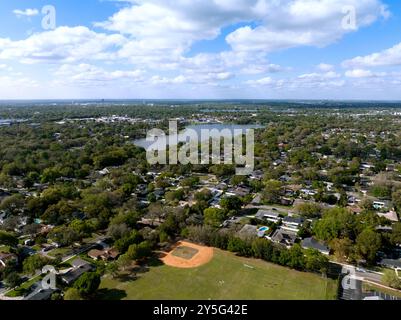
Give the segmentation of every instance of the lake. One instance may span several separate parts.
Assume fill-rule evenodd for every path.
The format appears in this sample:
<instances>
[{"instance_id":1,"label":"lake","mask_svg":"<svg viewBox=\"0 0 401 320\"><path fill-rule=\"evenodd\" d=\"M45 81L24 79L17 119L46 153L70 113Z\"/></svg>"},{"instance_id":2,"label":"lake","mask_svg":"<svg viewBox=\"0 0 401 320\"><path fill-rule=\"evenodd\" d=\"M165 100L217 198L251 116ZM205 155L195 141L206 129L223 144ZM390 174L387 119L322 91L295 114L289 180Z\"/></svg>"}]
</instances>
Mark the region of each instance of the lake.
<instances>
[{"instance_id":1,"label":"lake","mask_svg":"<svg viewBox=\"0 0 401 320\"><path fill-rule=\"evenodd\" d=\"M172 141L184 142L182 143L188 142L189 139L194 139L197 137L201 137L202 130L211 130L216 129L220 132L214 132L212 131L210 136L213 138L218 137L228 137L233 135L235 130L241 130L243 135L247 129L259 129L264 128L264 126L258 125L248 125L226 124L197 124L188 126L182 131L179 134L171 136ZM146 141L146 137L142 139L138 139L133 142L136 146L147 149L156 142L150 141ZM170 138L168 135L164 138L159 138L154 146L158 150L163 150L163 148L167 143ZM227 132L221 131L228 128Z\"/></svg>"}]
</instances>

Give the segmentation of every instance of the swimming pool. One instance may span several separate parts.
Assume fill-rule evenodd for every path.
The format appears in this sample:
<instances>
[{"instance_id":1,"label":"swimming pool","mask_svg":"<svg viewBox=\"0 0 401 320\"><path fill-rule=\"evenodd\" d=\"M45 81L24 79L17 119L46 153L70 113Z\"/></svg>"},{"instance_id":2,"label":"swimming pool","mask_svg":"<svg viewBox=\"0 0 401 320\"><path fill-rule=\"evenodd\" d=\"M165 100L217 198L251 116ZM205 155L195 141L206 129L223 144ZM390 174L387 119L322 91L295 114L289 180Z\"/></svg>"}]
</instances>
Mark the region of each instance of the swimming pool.
<instances>
[{"instance_id":1,"label":"swimming pool","mask_svg":"<svg viewBox=\"0 0 401 320\"><path fill-rule=\"evenodd\" d=\"M259 232L265 232L269 230L269 227L264 227L266 226L259 228Z\"/></svg>"}]
</instances>

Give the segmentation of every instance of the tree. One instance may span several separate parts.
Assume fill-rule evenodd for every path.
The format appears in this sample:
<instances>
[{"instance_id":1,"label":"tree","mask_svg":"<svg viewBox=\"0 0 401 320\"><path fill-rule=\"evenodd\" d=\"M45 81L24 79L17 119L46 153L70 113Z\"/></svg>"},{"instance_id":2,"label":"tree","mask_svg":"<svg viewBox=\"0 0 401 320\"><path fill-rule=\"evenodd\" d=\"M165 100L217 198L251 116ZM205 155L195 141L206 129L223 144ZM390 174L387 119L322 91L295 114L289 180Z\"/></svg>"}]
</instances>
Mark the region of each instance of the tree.
<instances>
[{"instance_id":1,"label":"tree","mask_svg":"<svg viewBox=\"0 0 401 320\"><path fill-rule=\"evenodd\" d=\"M20 276L15 272L11 272L10 275L9 273L5 279L5 281L6 285L10 288L14 288L18 286L22 283L22 280Z\"/></svg>"},{"instance_id":2,"label":"tree","mask_svg":"<svg viewBox=\"0 0 401 320\"><path fill-rule=\"evenodd\" d=\"M367 211L371 211L374 210L373 201L372 199L366 197L364 198L363 198L360 204L360 207L365 210Z\"/></svg>"},{"instance_id":3,"label":"tree","mask_svg":"<svg viewBox=\"0 0 401 320\"><path fill-rule=\"evenodd\" d=\"M76 232L79 236L81 238L90 237L93 230L93 226L87 221L83 221L78 219L75 219L70 223L69 228Z\"/></svg>"},{"instance_id":4,"label":"tree","mask_svg":"<svg viewBox=\"0 0 401 320\"><path fill-rule=\"evenodd\" d=\"M263 191L262 192L262 197L265 202L271 204L278 203L280 199L281 193L282 183L279 181L273 180L271 180L267 182L265 187Z\"/></svg>"},{"instance_id":5,"label":"tree","mask_svg":"<svg viewBox=\"0 0 401 320\"><path fill-rule=\"evenodd\" d=\"M392 226L392 233L390 238L393 245L396 245L401 244L401 224L399 221Z\"/></svg>"},{"instance_id":6,"label":"tree","mask_svg":"<svg viewBox=\"0 0 401 320\"><path fill-rule=\"evenodd\" d=\"M366 229L358 236L356 240L356 244L357 252L364 258L365 258L368 263L374 263L376 259L376 255L381 246L381 238L380 234L379 234L374 231L370 229Z\"/></svg>"},{"instance_id":7,"label":"tree","mask_svg":"<svg viewBox=\"0 0 401 320\"><path fill-rule=\"evenodd\" d=\"M392 200L395 207L398 213L401 214L401 189L400 189L396 191L392 194Z\"/></svg>"},{"instance_id":8,"label":"tree","mask_svg":"<svg viewBox=\"0 0 401 320\"><path fill-rule=\"evenodd\" d=\"M240 198L236 196L231 196L233 197L228 197L221 199L220 204L220 205L226 212L235 211L235 212L241 209L242 205L242 202Z\"/></svg>"},{"instance_id":9,"label":"tree","mask_svg":"<svg viewBox=\"0 0 401 320\"><path fill-rule=\"evenodd\" d=\"M353 242L348 238L345 238L341 239L333 239L330 244L331 249L334 251L334 254L338 262L346 262L353 253L354 251Z\"/></svg>"},{"instance_id":10,"label":"tree","mask_svg":"<svg viewBox=\"0 0 401 320\"><path fill-rule=\"evenodd\" d=\"M177 189L179 190L171 191L167 192L165 195L165 200L168 202L176 202L180 201L184 199L184 190L182 189Z\"/></svg>"},{"instance_id":11,"label":"tree","mask_svg":"<svg viewBox=\"0 0 401 320\"><path fill-rule=\"evenodd\" d=\"M184 179L180 182L181 186L189 187L193 187L197 185L200 181L199 177L189 177Z\"/></svg>"},{"instance_id":12,"label":"tree","mask_svg":"<svg viewBox=\"0 0 401 320\"><path fill-rule=\"evenodd\" d=\"M134 244L129 247L127 253L128 257L132 260L140 260L150 256L152 252L149 242L145 241L139 244Z\"/></svg>"},{"instance_id":13,"label":"tree","mask_svg":"<svg viewBox=\"0 0 401 320\"><path fill-rule=\"evenodd\" d=\"M46 258L39 255L32 255L24 260L23 265L23 271L29 274L34 274L37 270L41 270L49 261L50 260Z\"/></svg>"},{"instance_id":14,"label":"tree","mask_svg":"<svg viewBox=\"0 0 401 320\"><path fill-rule=\"evenodd\" d=\"M0 230L0 245L12 246L13 247L17 245L18 245L18 240L15 236L10 233L3 231Z\"/></svg>"},{"instance_id":15,"label":"tree","mask_svg":"<svg viewBox=\"0 0 401 320\"><path fill-rule=\"evenodd\" d=\"M322 213L322 208L318 203L310 202L304 202L306 203L301 203L296 206L295 208L296 212L306 218L313 218L320 217Z\"/></svg>"},{"instance_id":16,"label":"tree","mask_svg":"<svg viewBox=\"0 0 401 320\"><path fill-rule=\"evenodd\" d=\"M204 210L204 222L205 224L213 227L218 228L225 219L226 217L223 210L216 208L208 208Z\"/></svg>"},{"instance_id":17,"label":"tree","mask_svg":"<svg viewBox=\"0 0 401 320\"><path fill-rule=\"evenodd\" d=\"M70 288L65 292L64 296L64 300L76 301L81 300L82 300L82 298L78 289L74 288Z\"/></svg>"},{"instance_id":18,"label":"tree","mask_svg":"<svg viewBox=\"0 0 401 320\"><path fill-rule=\"evenodd\" d=\"M386 285L393 288L397 289L401 289L401 280L398 276L396 271L392 270L385 270L382 277L382 282Z\"/></svg>"},{"instance_id":19,"label":"tree","mask_svg":"<svg viewBox=\"0 0 401 320\"><path fill-rule=\"evenodd\" d=\"M24 205L24 197L20 194L16 194L8 197L4 198L0 205L0 210L3 210L10 214L14 214L18 212Z\"/></svg>"},{"instance_id":20,"label":"tree","mask_svg":"<svg viewBox=\"0 0 401 320\"><path fill-rule=\"evenodd\" d=\"M273 245L270 241L266 241L266 239L262 239L258 238L252 242L252 247L253 255L255 258L262 259L266 261L271 261L272 257L273 249Z\"/></svg>"},{"instance_id":21,"label":"tree","mask_svg":"<svg viewBox=\"0 0 401 320\"><path fill-rule=\"evenodd\" d=\"M253 253L252 247L252 243L249 241L233 236L234 237L230 237L230 238L227 245L227 249L228 251L237 253L241 256L243 256L247 257L252 256L252 251Z\"/></svg>"},{"instance_id":22,"label":"tree","mask_svg":"<svg viewBox=\"0 0 401 320\"><path fill-rule=\"evenodd\" d=\"M351 214L347 209L343 208L334 208L325 212L322 219L318 220L314 227L313 231L319 240L329 241L336 238L345 238L343 237L354 238L357 229L355 216Z\"/></svg>"},{"instance_id":23,"label":"tree","mask_svg":"<svg viewBox=\"0 0 401 320\"><path fill-rule=\"evenodd\" d=\"M392 191L391 185L385 184L374 184L376 185L372 186L370 191L373 196L379 198L391 198L391 189Z\"/></svg>"},{"instance_id":24,"label":"tree","mask_svg":"<svg viewBox=\"0 0 401 320\"><path fill-rule=\"evenodd\" d=\"M312 249L308 249L304 251L305 255L305 269L309 271L316 272L326 273L328 269L329 259L321 253L319 251Z\"/></svg>"},{"instance_id":25,"label":"tree","mask_svg":"<svg viewBox=\"0 0 401 320\"><path fill-rule=\"evenodd\" d=\"M125 253L128 249L130 245L140 243L143 239L143 237L135 230L134 229L131 233L118 240L114 243L114 247L121 253Z\"/></svg>"},{"instance_id":26,"label":"tree","mask_svg":"<svg viewBox=\"0 0 401 320\"><path fill-rule=\"evenodd\" d=\"M118 266L121 268L125 271L127 267L128 267L132 265L132 260L127 253L120 256L117 261Z\"/></svg>"},{"instance_id":27,"label":"tree","mask_svg":"<svg viewBox=\"0 0 401 320\"><path fill-rule=\"evenodd\" d=\"M63 226L59 227L57 227L51 230L51 231L48 236L48 238L49 238L63 246L67 246L72 244L73 243L82 239L82 235L81 237L76 231L69 227Z\"/></svg>"},{"instance_id":28,"label":"tree","mask_svg":"<svg viewBox=\"0 0 401 320\"><path fill-rule=\"evenodd\" d=\"M231 184L235 186L241 185L242 184L246 184L248 180L246 176L238 176L236 175L231 178L230 183Z\"/></svg>"},{"instance_id":29,"label":"tree","mask_svg":"<svg viewBox=\"0 0 401 320\"><path fill-rule=\"evenodd\" d=\"M99 286L101 281L100 276L98 273L94 272L87 272L89 273L84 273L74 284L74 288L76 288L80 294L81 296L88 297L94 294L97 290Z\"/></svg>"},{"instance_id":30,"label":"tree","mask_svg":"<svg viewBox=\"0 0 401 320\"><path fill-rule=\"evenodd\" d=\"M122 223L118 224L112 224L109 226L107 234L115 241L125 237L129 235L131 230L130 229L125 223Z\"/></svg>"},{"instance_id":31,"label":"tree","mask_svg":"<svg viewBox=\"0 0 401 320\"><path fill-rule=\"evenodd\" d=\"M289 258L287 264L290 267L299 270L303 270L305 266L305 259L303 250L299 244L295 244L288 250L289 252Z\"/></svg>"},{"instance_id":32,"label":"tree","mask_svg":"<svg viewBox=\"0 0 401 320\"><path fill-rule=\"evenodd\" d=\"M195 200L198 202L207 202L213 198L213 196L212 192L208 189L204 189L196 193L195 194Z\"/></svg>"},{"instance_id":33,"label":"tree","mask_svg":"<svg viewBox=\"0 0 401 320\"><path fill-rule=\"evenodd\" d=\"M117 276L118 275L119 267L117 263L118 262L113 262L109 263L106 267L106 272L112 276L113 278Z\"/></svg>"},{"instance_id":34,"label":"tree","mask_svg":"<svg viewBox=\"0 0 401 320\"><path fill-rule=\"evenodd\" d=\"M41 226L37 224L33 223L34 224L28 224L24 226L22 230L23 234L24 234L28 235L33 236L37 234L41 228Z\"/></svg>"}]
</instances>

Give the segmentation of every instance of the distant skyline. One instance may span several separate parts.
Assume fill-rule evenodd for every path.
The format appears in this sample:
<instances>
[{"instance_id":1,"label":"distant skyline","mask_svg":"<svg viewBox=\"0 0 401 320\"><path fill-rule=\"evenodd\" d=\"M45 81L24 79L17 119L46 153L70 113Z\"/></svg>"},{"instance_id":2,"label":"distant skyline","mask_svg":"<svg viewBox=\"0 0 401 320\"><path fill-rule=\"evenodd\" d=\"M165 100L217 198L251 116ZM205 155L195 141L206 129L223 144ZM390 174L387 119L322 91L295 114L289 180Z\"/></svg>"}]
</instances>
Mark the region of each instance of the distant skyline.
<instances>
[{"instance_id":1,"label":"distant skyline","mask_svg":"<svg viewBox=\"0 0 401 320\"><path fill-rule=\"evenodd\" d=\"M30 0L0 1L0 100L13 99L196 99L337 100L401 100L401 2L396 0L147 0L68 0Z\"/></svg>"}]
</instances>

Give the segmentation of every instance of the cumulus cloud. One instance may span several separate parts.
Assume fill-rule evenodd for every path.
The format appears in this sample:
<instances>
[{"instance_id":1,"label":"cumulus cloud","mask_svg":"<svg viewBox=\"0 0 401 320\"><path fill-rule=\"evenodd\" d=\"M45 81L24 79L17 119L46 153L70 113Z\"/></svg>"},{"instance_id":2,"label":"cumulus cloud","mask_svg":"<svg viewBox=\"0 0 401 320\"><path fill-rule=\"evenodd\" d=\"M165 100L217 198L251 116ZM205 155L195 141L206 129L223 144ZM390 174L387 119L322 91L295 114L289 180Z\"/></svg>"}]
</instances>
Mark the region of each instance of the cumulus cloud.
<instances>
[{"instance_id":1,"label":"cumulus cloud","mask_svg":"<svg viewBox=\"0 0 401 320\"><path fill-rule=\"evenodd\" d=\"M87 27L79 26L77 27L60 27L54 30L34 34L24 40L14 41L7 38L0 38L0 59L18 59L23 63L50 62L73 62L86 59L107 59L114 56L113 49L124 44L125 39L122 35L116 34L111 34L97 33L88 29Z\"/></svg>"},{"instance_id":2,"label":"cumulus cloud","mask_svg":"<svg viewBox=\"0 0 401 320\"><path fill-rule=\"evenodd\" d=\"M77 65L65 64L59 68L53 73L59 78L58 83L62 82L71 84L90 85L88 86L97 85L100 83L104 83L118 81L140 82L144 80L144 72L141 70L115 70L109 71L97 66L82 63Z\"/></svg>"},{"instance_id":3,"label":"cumulus cloud","mask_svg":"<svg viewBox=\"0 0 401 320\"><path fill-rule=\"evenodd\" d=\"M61 81L65 78L80 85L98 85L102 83L121 82L160 85L173 85L182 86L186 84L214 86L222 86L236 83L230 80L240 76L241 82L250 86L272 86L276 88L337 87L344 85L344 78L362 78L365 65L357 66L363 59L382 66L384 60L401 61L400 45L379 54L386 57L357 57L344 75L337 74L333 65L322 63L314 67L312 72L286 79L275 79L281 73L291 69L269 60L269 52L301 46L322 47L336 42L348 33L370 25L379 19L388 17L389 12L381 0L197 0L124 0L124 6L106 20L95 23L96 30L81 26L70 27L64 26L53 30L36 33L22 40L0 38L0 61L13 60L22 63L39 63L52 64L53 75ZM213 53L191 52L194 43L204 40L215 40L227 25L235 29L224 38L229 49ZM342 26L345 6L353 6L356 11L356 30ZM21 10L27 16L34 13ZM261 79L247 80L253 76ZM240 22L241 27L234 27Z\"/></svg>"},{"instance_id":4,"label":"cumulus cloud","mask_svg":"<svg viewBox=\"0 0 401 320\"><path fill-rule=\"evenodd\" d=\"M346 77L355 78L360 78L373 77L374 75L374 73L373 72L369 70L359 69L352 69L354 70L350 70L346 71L345 75Z\"/></svg>"},{"instance_id":5,"label":"cumulus cloud","mask_svg":"<svg viewBox=\"0 0 401 320\"><path fill-rule=\"evenodd\" d=\"M369 25L381 17L385 18L389 15L386 7L378 0L340 0L336 1L326 0L280 0L276 1L265 1L266 11L262 23L256 27L246 26L240 28L228 35L226 39L233 49L239 51L250 50L254 51L261 50L268 52L283 49L300 46L316 46L320 47L325 46L338 40L343 36L352 31L356 31L344 27L343 22L345 17L344 12L344 8L352 6L355 10L356 16L356 29Z\"/></svg>"},{"instance_id":6,"label":"cumulus cloud","mask_svg":"<svg viewBox=\"0 0 401 320\"><path fill-rule=\"evenodd\" d=\"M375 53L365 56L359 56L349 60L343 61L343 66L347 68L368 67L391 66L401 65L401 42L391 48Z\"/></svg>"}]
</instances>

